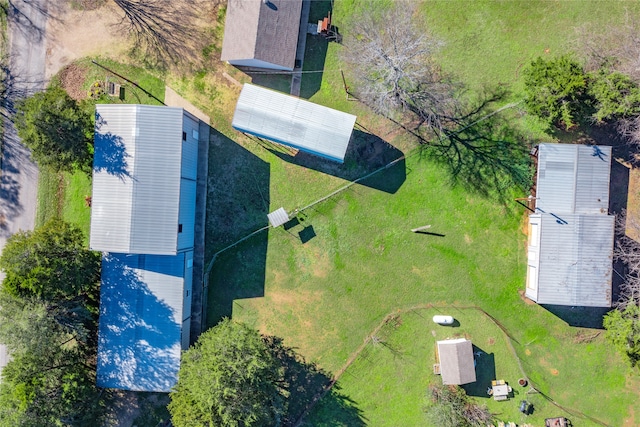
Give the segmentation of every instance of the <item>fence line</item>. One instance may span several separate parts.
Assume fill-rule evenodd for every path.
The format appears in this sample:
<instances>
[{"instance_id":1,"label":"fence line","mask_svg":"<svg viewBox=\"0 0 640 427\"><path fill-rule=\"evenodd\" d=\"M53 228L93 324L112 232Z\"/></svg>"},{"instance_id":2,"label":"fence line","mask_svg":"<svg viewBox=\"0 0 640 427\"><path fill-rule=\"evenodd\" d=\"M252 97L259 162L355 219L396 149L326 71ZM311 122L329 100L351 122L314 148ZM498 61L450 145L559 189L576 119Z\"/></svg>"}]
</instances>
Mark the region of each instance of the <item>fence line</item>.
<instances>
[{"instance_id":1,"label":"fence line","mask_svg":"<svg viewBox=\"0 0 640 427\"><path fill-rule=\"evenodd\" d=\"M611 427L611 426L595 418L585 414L578 410L566 408L558 403L549 396L538 389L525 372L521 360L512 344L512 340L518 343L504 326L491 315L479 306L471 305L440 304L426 303L398 309L386 315L382 320L365 338L363 342L349 357L345 363L333 376L330 382L319 392L314 396L298 418L294 424L294 427L300 427L304 419L318 402L329 392L340 378L357 359L381 328L389 322L394 317L403 314L418 310L434 308L453 308L463 310L475 310L480 312L492 321L505 335L507 339L508 346L512 354L516 358L522 376L527 380L530 385L530 390L533 390L553 405L566 412L575 416L589 420L603 427Z\"/></svg>"}]
</instances>

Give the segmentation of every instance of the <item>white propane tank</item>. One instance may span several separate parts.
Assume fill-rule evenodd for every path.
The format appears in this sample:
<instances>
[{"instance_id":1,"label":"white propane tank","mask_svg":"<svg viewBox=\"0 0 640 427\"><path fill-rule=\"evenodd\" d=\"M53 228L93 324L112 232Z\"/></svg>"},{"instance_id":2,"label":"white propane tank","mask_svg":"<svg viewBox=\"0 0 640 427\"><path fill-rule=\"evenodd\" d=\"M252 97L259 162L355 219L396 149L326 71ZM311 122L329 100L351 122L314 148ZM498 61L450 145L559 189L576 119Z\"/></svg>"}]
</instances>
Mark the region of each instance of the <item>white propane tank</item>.
<instances>
[{"instance_id":1,"label":"white propane tank","mask_svg":"<svg viewBox=\"0 0 640 427\"><path fill-rule=\"evenodd\" d=\"M454 319L452 316L442 315L434 315L432 320L434 321L432 322L442 325L451 325L454 323Z\"/></svg>"}]
</instances>

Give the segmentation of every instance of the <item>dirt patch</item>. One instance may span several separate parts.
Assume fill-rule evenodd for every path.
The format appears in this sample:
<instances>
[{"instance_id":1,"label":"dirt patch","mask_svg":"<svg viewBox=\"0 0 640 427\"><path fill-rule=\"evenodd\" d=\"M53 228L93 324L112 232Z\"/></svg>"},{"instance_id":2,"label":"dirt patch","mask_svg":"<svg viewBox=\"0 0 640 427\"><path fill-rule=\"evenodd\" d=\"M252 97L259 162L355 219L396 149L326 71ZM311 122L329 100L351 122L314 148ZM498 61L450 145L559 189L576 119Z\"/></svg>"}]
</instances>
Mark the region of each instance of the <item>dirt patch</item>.
<instances>
[{"instance_id":1,"label":"dirt patch","mask_svg":"<svg viewBox=\"0 0 640 427\"><path fill-rule=\"evenodd\" d=\"M58 1L59 7L52 10L52 15L47 24L47 41L45 78L49 79L65 66L80 58L88 56L100 56L116 58L121 56L127 51L129 44L126 34L116 31L116 25L120 22L122 14L121 10L111 3L98 0L85 0L87 6L86 10L79 10L82 2L78 1L78 9L74 9L71 5L66 2ZM96 8L92 10L88 10L92 7Z\"/></svg>"},{"instance_id":2,"label":"dirt patch","mask_svg":"<svg viewBox=\"0 0 640 427\"><path fill-rule=\"evenodd\" d=\"M321 298L320 292L310 292L306 291L304 292L296 291L286 290L283 292L273 292L269 293L270 299L274 302L276 306L287 305L294 305L297 307L303 304L307 304L319 301Z\"/></svg>"},{"instance_id":3,"label":"dirt patch","mask_svg":"<svg viewBox=\"0 0 640 427\"><path fill-rule=\"evenodd\" d=\"M518 290L518 293L521 299L528 305L535 305L536 303L532 300L527 297L526 298L525 291L523 290Z\"/></svg>"},{"instance_id":4,"label":"dirt patch","mask_svg":"<svg viewBox=\"0 0 640 427\"><path fill-rule=\"evenodd\" d=\"M464 237L464 239L467 244L471 244L473 241L471 237L467 234L465 234Z\"/></svg>"},{"instance_id":5,"label":"dirt patch","mask_svg":"<svg viewBox=\"0 0 640 427\"><path fill-rule=\"evenodd\" d=\"M550 373L555 376L559 375L559 371L556 369L552 369L554 368L550 369Z\"/></svg>"},{"instance_id":6,"label":"dirt patch","mask_svg":"<svg viewBox=\"0 0 640 427\"><path fill-rule=\"evenodd\" d=\"M529 349L525 349L525 353L528 357L529 356L531 355L531 351Z\"/></svg>"},{"instance_id":7,"label":"dirt patch","mask_svg":"<svg viewBox=\"0 0 640 427\"><path fill-rule=\"evenodd\" d=\"M487 339L487 341L489 345L494 345L495 343L495 338L491 337Z\"/></svg>"},{"instance_id":8,"label":"dirt patch","mask_svg":"<svg viewBox=\"0 0 640 427\"><path fill-rule=\"evenodd\" d=\"M595 332L587 330L578 330L573 338L573 342L577 344L589 343L595 340L601 333L601 331L597 331Z\"/></svg>"},{"instance_id":9,"label":"dirt patch","mask_svg":"<svg viewBox=\"0 0 640 427\"><path fill-rule=\"evenodd\" d=\"M80 101L87 98L87 93L83 86L87 72L87 67L76 64L70 64L62 69L59 74L60 83L62 87L69 95L69 96L77 101Z\"/></svg>"},{"instance_id":10,"label":"dirt patch","mask_svg":"<svg viewBox=\"0 0 640 427\"><path fill-rule=\"evenodd\" d=\"M623 427L633 427L638 425L636 419L635 413L636 409L635 404L630 406L629 411L629 416L624 422Z\"/></svg>"}]
</instances>

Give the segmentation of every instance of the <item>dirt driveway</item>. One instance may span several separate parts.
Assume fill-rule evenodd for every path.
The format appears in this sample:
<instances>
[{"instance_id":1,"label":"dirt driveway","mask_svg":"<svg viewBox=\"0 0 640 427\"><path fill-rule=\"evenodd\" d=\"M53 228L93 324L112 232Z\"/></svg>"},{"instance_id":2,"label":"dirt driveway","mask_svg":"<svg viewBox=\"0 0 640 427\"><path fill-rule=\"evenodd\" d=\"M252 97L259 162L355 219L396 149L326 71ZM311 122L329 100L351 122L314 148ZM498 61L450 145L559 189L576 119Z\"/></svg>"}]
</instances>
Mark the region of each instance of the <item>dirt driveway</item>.
<instances>
[{"instance_id":1,"label":"dirt driveway","mask_svg":"<svg viewBox=\"0 0 640 427\"><path fill-rule=\"evenodd\" d=\"M109 2L94 10L78 10L71 8L69 0L53 0L57 7L51 8L47 29L46 68L44 77L48 80L66 65L82 57L99 55L114 58L124 55L128 47L127 37L118 32L117 24L121 21L122 13L113 3Z\"/></svg>"}]
</instances>

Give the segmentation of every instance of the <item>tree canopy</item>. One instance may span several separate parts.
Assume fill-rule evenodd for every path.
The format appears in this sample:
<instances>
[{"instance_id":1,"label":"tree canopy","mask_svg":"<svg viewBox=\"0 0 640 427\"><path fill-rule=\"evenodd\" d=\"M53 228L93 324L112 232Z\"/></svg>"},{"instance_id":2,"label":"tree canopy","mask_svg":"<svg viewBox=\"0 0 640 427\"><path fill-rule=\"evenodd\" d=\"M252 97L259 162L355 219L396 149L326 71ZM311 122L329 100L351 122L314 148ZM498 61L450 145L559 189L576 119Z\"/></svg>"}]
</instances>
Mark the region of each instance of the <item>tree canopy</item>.
<instances>
[{"instance_id":1,"label":"tree canopy","mask_svg":"<svg viewBox=\"0 0 640 427\"><path fill-rule=\"evenodd\" d=\"M39 92L16 103L16 110L15 123L18 134L24 143L31 151L37 163L57 171L71 171L75 169L82 169L86 170L91 167L92 157L92 148L94 127L91 115L80 107L60 86L51 86L43 92Z\"/></svg>"},{"instance_id":2,"label":"tree canopy","mask_svg":"<svg viewBox=\"0 0 640 427\"><path fill-rule=\"evenodd\" d=\"M343 50L343 60L351 66L350 77L356 80L356 94L361 101L377 112L385 116L398 119L400 115L409 113L424 126L437 131L443 126L442 120L456 103L455 93L456 87L443 74L432 55L443 45L441 41L421 28L414 18L415 3L398 2L385 8L375 7L358 14L351 24L351 35L344 41L347 49Z\"/></svg>"},{"instance_id":3,"label":"tree canopy","mask_svg":"<svg viewBox=\"0 0 640 427\"><path fill-rule=\"evenodd\" d=\"M611 342L618 352L624 355L632 367L640 365L640 306L634 302L626 305L625 310L614 310L605 315L603 323L606 330L606 338Z\"/></svg>"},{"instance_id":4,"label":"tree canopy","mask_svg":"<svg viewBox=\"0 0 640 427\"><path fill-rule=\"evenodd\" d=\"M442 427L479 427L491 424L493 417L485 405L481 406L476 404L470 399L462 388L456 386L434 385L429 387L428 395L430 402L426 409L428 419L435 425Z\"/></svg>"},{"instance_id":5,"label":"tree canopy","mask_svg":"<svg viewBox=\"0 0 640 427\"><path fill-rule=\"evenodd\" d=\"M33 231L20 231L9 238L0 257L0 266L7 274L2 286L5 291L15 296L34 296L48 301L70 299L83 295L95 299L97 295L97 284L100 278L100 254L86 249L82 232L76 227L59 219L53 219Z\"/></svg>"},{"instance_id":6,"label":"tree canopy","mask_svg":"<svg viewBox=\"0 0 640 427\"><path fill-rule=\"evenodd\" d=\"M247 426L278 425L283 412L283 391L280 385L283 378L283 369L271 352L266 342L258 332L242 324L225 319L216 326L201 335L196 344L183 354L177 385L171 396L171 402L169 406L173 424L177 427L190 426Z\"/></svg>"},{"instance_id":7,"label":"tree canopy","mask_svg":"<svg viewBox=\"0 0 640 427\"><path fill-rule=\"evenodd\" d=\"M525 105L528 111L544 120L549 124L570 129L584 117L587 97L587 75L579 63L567 56L562 56L557 58L548 60L539 57L524 69L525 97Z\"/></svg>"},{"instance_id":8,"label":"tree canopy","mask_svg":"<svg viewBox=\"0 0 640 427\"><path fill-rule=\"evenodd\" d=\"M0 342L6 344L12 358L3 370L0 385L0 426L21 426L64 425L85 426L93 425L102 415L104 398L95 386L95 372L97 325L97 296L100 273L100 255L84 248L83 234L75 227L56 219L30 232L20 232L9 238L0 258L0 267L7 273L0 292Z\"/></svg>"}]
</instances>

